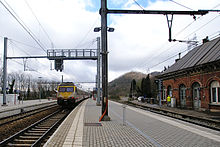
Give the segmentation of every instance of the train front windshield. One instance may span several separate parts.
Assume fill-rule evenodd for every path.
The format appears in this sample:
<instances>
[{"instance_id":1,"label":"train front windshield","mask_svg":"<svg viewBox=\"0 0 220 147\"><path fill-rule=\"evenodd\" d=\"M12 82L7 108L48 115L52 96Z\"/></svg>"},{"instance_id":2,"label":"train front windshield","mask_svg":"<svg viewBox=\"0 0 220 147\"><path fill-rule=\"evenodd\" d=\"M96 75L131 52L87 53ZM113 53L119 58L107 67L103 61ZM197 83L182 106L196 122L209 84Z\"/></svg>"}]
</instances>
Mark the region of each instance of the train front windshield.
<instances>
[{"instance_id":1,"label":"train front windshield","mask_svg":"<svg viewBox=\"0 0 220 147\"><path fill-rule=\"evenodd\" d=\"M72 87L67 87L66 90L66 92L73 92L74 90L74 88Z\"/></svg>"},{"instance_id":2,"label":"train front windshield","mask_svg":"<svg viewBox=\"0 0 220 147\"><path fill-rule=\"evenodd\" d=\"M59 92L74 92L74 87L59 87Z\"/></svg>"}]
</instances>

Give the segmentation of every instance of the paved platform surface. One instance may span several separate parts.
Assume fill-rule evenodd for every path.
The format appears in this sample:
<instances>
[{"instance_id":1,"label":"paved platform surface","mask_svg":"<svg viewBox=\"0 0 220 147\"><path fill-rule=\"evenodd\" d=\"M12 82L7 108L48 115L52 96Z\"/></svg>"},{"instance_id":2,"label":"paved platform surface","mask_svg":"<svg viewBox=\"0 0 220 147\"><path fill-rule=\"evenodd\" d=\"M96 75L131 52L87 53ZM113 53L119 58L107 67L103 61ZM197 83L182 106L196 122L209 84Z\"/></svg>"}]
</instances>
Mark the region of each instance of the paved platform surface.
<instances>
[{"instance_id":1,"label":"paved platform surface","mask_svg":"<svg viewBox=\"0 0 220 147\"><path fill-rule=\"evenodd\" d=\"M89 147L95 147L118 146L125 146L123 147L132 146L153 146L153 144L146 138L139 133L133 128L126 125L123 125L122 121L115 116L114 115L111 117L111 121L101 122L101 126L95 126L98 122L99 118L101 114L101 106L96 106L96 102L92 99L88 99L75 109L65 120L44 146L45 147L51 147L55 146L70 147L74 146L78 147L82 146ZM91 123L85 126L84 123Z\"/></svg>"},{"instance_id":2,"label":"paved platform surface","mask_svg":"<svg viewBox=\"0 0 220 147\"><path fill-rule=\"evenodd\" d=\"M0 118L3 117L16 113L18 112L16 111L21 111L16 109L20 109L22 108L34 106L43 104L52 103L56 103L56 100L40 99L42 100L27 100L16 104L9 104L6 106L2 106L1 104L0 109Z\"/></svg>"},{"instance_id":3,"label":"paved platform surface","mask_svg":"<svg viewBox=\"0 0 220 147\"><path fill-rule=\"evenodd\" d=\"M208 146L219 147L220 141L220 132L201 127L199 126L164 116L135 108L128 106L124 110L123 105L115 102L109 102L109 116L111 117L111 121L103 121L99 124L98 120L101 114L101 106L96 106L96 102L92 99L88 99L78 106L65 120L44 146L47 147L59 146L66 147L78 147L82 146L89 147L113 147L117 146L128 147L126 146L135 147L142 147L149 146L162 147L191 146L206 147ZM125 124L123 121L123 109L125 113L124 112ZM100 124L101 126L97 125Z\"/></svg>"}]
</instances>

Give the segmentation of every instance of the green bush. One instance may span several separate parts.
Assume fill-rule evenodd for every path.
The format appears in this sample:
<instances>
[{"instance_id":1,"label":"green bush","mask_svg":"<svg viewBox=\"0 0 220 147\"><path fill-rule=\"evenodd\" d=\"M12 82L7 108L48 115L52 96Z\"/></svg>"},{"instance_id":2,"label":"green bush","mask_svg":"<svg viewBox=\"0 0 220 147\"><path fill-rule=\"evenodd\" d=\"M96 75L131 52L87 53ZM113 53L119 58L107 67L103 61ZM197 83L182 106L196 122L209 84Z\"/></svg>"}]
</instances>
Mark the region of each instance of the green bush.
<instances>
[{"instance_id":1,"label":"green bush","mask_svg":"<svg viewBox=\"0 0 220 147\"><path fill-rule=\"evenodd\" d=\"M109 99L114 100L120 100L120 97L117 95L110 95Z\"/></svg>"}]
</instances>

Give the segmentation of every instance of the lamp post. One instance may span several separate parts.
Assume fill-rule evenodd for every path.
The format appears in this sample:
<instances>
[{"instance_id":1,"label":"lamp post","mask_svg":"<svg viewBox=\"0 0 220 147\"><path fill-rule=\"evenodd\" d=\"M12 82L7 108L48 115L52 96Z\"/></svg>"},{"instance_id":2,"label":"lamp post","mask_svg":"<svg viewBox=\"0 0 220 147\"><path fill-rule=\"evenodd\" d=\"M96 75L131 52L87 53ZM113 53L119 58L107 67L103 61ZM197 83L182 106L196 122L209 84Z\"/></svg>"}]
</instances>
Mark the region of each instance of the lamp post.
<instances>
[{"instance_id":1,"label":"lamp post","mask_svg":"<svg viewBox=\"0 0 220 147\"><path fill-rule=\"evenodd\" d=\"M108 59L107 42L107 31L109 32L113 32L114 30L114 28L111 28L107 27L107 19L106 15L107 15L106 11L107 9L106 5L106 1L102 1L102 7L101 11L102 21L101 26L103 27L98 27L94 28L94 32L98 32L101 31L101 45L102 51L101 49L102 59L102 88L103 92L102 97L102 116L100 120L106 121L110 120L110 117L108 115Z\"/></svg>"}]
</instances>

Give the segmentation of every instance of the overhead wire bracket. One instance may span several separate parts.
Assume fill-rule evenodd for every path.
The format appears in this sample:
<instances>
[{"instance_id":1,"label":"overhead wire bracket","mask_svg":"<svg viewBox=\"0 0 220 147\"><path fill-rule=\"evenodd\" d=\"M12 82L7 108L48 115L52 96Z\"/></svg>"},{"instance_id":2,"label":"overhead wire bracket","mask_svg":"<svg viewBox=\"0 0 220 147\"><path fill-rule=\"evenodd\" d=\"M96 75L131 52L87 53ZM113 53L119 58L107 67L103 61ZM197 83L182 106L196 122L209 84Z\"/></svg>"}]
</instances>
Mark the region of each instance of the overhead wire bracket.
<instances>
[{"instance_id":1,"label":"overhead wire bracket","mask_svg":"<svg viewBox=\"0 0 220 147\"><path fill-rule=\"evenodd\" d=\"M166 14L167 21L169 32L169 37L168 41L171 42L172 41L171 32L173 19L173 14L171 14L171 18L168 17L168 14Z\"/></svg>"}]
</instances>

